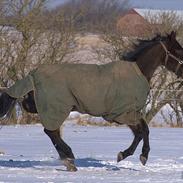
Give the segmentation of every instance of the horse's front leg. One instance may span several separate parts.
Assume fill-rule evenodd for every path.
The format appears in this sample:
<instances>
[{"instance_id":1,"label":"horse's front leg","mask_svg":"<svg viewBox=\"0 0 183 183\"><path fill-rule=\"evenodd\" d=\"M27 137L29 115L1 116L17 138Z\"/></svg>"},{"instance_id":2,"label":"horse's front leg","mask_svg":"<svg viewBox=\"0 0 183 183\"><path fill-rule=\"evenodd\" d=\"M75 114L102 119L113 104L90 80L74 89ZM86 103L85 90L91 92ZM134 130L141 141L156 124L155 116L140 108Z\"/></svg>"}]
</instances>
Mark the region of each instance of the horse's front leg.
<instances>
[{"instance_id":1,"label":"horse's front leg","mask_svg":"<svg viewBox=\"0 0 183 183\"><path fill-rule=\"evenodd\" d=\"M51 130L44 129L44 131L50 138L60 157L64 164L67 168L68 171L77 171L77 168L75 167L74 160L75 158L72 152L72 149L61 139L60 134L60 130L58 129L54 131L49 131Z\"/></svg>"},{"instance_id":2,"label":"horse's front leg","mask_svg":"<svg viewBox=\"0 0 183 183\"><path fill-rule=\"evenodd\" d=\"M149 152L150 151L149 140L149 130L148 126L144 120L145 119L140 119L140 123L137 125L131 125L129 126L132 131L134 135L134 139L132 143L129 148L128 147L125 151L121 152L118 153L117 160L118 162L133 154L135 151L140 141L143 139L142 155L141 153L140 158L140 160L143 165L145 165L147 161Z\"/></svg>"},{"instance_id":3,"label":"horse's front leg","mask_svg":"<svg viewBox=\"0 0 183 183\"><path fill-rule=\"evenodd\" d=\"M132 143L126 150L119 152L117 158L117 162L119 162L124 159L128 157L129 156L133 155L140 141L142 140L143 136L141 125L133 125L135 126L130 125L129 126L132 131L134 135L134 138Z\"/></svg>"},{"instance_id":4,"label":"horse's front leg","mask_svg":"<svg viewBox=\"0 0 183 183\"><path fill-rule=\"evenodd\" d=\"M140 160L143 165L145 165L148 159L149 151L150 151L149 138L149 128L145 120L143 118L139 121L141 121L141 125L143 130L142 133L143 131L143 141L142 154L140 156Z\"/></svg>"}]
</instances>

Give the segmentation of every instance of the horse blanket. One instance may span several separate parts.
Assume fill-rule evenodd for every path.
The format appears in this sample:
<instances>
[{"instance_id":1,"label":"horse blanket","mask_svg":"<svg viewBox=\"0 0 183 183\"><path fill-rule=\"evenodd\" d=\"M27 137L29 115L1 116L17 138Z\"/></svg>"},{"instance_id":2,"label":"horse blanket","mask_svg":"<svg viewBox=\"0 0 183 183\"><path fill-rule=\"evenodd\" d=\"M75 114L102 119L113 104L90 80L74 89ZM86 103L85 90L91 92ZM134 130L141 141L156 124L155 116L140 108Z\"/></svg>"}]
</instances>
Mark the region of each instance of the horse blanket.
<instances>
[{"instance_id":1,"label":"horse blanket","mask_svg":"<svg viewBox=\"0 0 183 183\"><path fill-rule=\"evenodd\" d=\"M44 127L49 130L57 130L67 117L72 109L81 113L86 113L95 116L100 116L109 121L117 121L121 123L124 116L128 116L125 120L125 124L134 124L134 121L139 119L134 119L139 112L144 106L149 92L149 85L146 79L141 72L136 64L137 63L118 61L120 62L114 62L103 65L87 64L63 64L41 65L35 70L31 72L23 79L18 81L6 91L9 95L15 98L20 98L27 94L28 92L33 90L37 109Z\"/></svg>"}]
</instances>

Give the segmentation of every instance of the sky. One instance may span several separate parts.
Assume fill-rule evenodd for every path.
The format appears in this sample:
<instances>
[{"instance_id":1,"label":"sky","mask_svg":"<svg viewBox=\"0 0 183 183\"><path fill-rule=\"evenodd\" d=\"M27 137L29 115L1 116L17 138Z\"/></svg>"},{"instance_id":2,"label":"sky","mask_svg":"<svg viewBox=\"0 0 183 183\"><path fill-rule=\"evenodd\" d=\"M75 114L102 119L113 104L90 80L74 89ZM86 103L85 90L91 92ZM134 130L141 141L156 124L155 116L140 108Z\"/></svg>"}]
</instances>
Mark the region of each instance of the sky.
<instances>
[{"instance_id":1,"label":"sky","mask_svg":"<svg viewBox=\"0 0 183 183\"><path fill-rule=\"evenodd\" d=\"M183 0L130 0L130 4L135 7L140 8L145 8L160 9L177 10L183 10Z\"/></svg>"},{"instance_id":2,"label":"sky","mask_svg":"<svg viewBox=\"0 0 183 183\"><path fill-rule=\"evenodd\" d=\"M137 8L145 8L160 9L177 10L183 10L183 0L129 0L131 6ZM60 4L65 1L67 0L50 0L49 6L52 7L54 7Z\"/></svg>"}]
</instances>

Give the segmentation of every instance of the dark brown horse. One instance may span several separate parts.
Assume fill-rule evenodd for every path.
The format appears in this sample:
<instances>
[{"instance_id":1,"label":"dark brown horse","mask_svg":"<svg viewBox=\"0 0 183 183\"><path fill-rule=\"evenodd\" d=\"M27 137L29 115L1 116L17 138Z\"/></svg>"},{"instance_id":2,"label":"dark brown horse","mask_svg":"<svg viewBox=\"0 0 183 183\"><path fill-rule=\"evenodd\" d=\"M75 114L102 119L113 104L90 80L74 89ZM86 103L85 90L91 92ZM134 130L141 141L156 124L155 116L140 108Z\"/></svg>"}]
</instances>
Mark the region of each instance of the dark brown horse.
<instances>
[{"instance_id":1,"label":"dark brown horse","mask_svg":"<svg viewBox=\"0 0 183 183\"><path fill-rule=\"evenodd\" d=\"M173 72L182 77L183 71L183 67L181 66L183 57L183 49L176 39L176 33L172 31L170 35L164 36L157 36L151 40L140 40L138 45L135 46L134 51L130 52L123 56L123 60L130 62L136 62L140 70L146 78L148 82L149 82L158 66L163 65L169 70ZM132 131L134 135L134 139L131 145L126 150L119 152L117 159L118 162L133 154L137 147L140 141L143 139L142 155L141 153L140 158L143 165L145 165L147 160L150 149L149 142L149 129L144 119L143 118L139 118L134 124L128 125ZM68 170L72 171L76 170L73 159L75 159L71 149L60 137L60 133L59 129L53 131L45 128L44 131L49 136L60 156L60 157L64 162ZM0 97L0 117L6 116L14 104L16 99L3 92ZM37 113L37 109L35 104L34 95L33 91L30 91L23 101L22 104L25 110L32 113ZM113 120L114 122L121 123L121 120ZM77 110L74 107L73 110Z\"/></svg>"}]
</instances>

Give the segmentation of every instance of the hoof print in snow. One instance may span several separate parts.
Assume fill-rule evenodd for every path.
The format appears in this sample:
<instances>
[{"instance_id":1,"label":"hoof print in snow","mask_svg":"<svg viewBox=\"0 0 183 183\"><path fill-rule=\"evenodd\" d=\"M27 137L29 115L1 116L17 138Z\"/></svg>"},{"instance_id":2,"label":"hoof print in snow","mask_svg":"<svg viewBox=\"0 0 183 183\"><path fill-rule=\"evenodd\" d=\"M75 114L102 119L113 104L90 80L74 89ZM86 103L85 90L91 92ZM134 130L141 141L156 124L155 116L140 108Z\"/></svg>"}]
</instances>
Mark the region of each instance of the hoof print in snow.
<instances>
[{"instance_id":1,"label":"hoof print in snow","mask_svg":"<svg viewBox=\"0 0 183 183\"><path fill-rule=\"evenodd\" d=\"M124 159L123 152L119 152L117 156L117 162L119 162Z\"/></svg>"},{"instance_id":2,"label":"hoof print in snow","mask_svg":"<svg viewBox=\"0 0 183 183\"><path fill-rule=\"evenodd\" d=\"M142 155L140 155L140 160L143 166L144 164L144 167L147 161L147 158Z\"/></svg>"}]
</instances>

